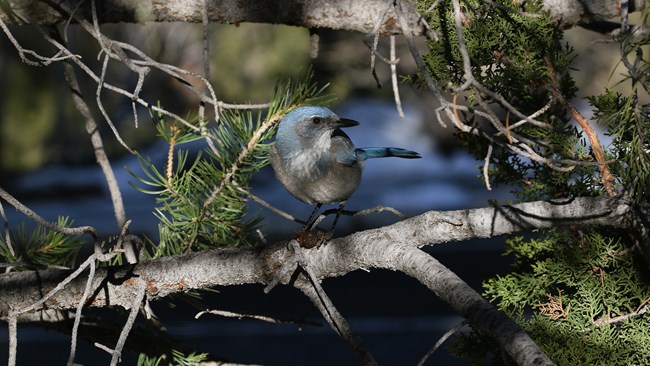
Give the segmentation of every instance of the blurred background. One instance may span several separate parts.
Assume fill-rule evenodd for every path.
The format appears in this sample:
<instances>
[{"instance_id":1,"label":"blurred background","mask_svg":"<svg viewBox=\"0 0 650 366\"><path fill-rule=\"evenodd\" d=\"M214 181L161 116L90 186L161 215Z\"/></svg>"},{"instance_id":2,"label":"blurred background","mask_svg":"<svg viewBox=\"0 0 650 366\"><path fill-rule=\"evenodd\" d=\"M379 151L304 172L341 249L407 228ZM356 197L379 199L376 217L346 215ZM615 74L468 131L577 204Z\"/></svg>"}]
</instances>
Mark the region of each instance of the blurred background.
<instances>
[{"instance_id":1,"label":"blurred background","mask_svg":"<svg viewBox=\"0 0 650 366\"><path fill-rule=\"evenodd\" d=\"M390 206L410 216L430 210L446 210L487 206L488 199L506 203L512 197L507 186L486 190L479 169L483 164L456 147L453 127L443 128L435 118L435 105L431 94L405 83L399 86L406 117L399 118L393 99L388 65L378 64L377 72L384 85L379 89L370 72L370 51L363 45L364 34L321 30L318 58L311 60L309 34L306 29L275 25L245 24L236 25L210 25L211 79L220 100L237 103L267 103L278 78L299 77L311 66L319 85L330 84L327 92L336 98L331 108L340 115L360 121L361 125L346 131L357 146L397 146L421 152L422 160L383 159L367 162L361 187L345 207L354 211L379 205ZM0 185L37 213L54 222L59 215L70 216L76 225L93 225L103 237L119 233L104 178L96 163L83 119L74 107L59 63L44 67L25 66L4 34L0 40L0 132ZM325 323L307 299L295 289L280 286L264 296L261 286L241 286L204 294L209 308L321 322L322 326L265 323L255 320L227 319L206 315L195 321L196 308L184 301L161 301L152 305L168 331L196 348L233 362L272 365L356 365L355 355ZM415 364L444 333L462 320L423 286L401 274L377 271L352 273L345 277L326 280L323 285L340 311L360 335L380 364ZM202 27L190 24L103 25L102 29L109 37L135 45L156 60L202 74ZM133 178L126 169L140 172L138 160L118 143L93 102L96 86L78 71L83 94L92 107L119 182L132 232L157 238L157 222L153 214L154 198L132 188ZM509 258L502 256L502 239L445 244L425 249L480 292L482 280L508 269ZM567 42L576 49L575 76L582 97L600 92L605 85L614 85L618 52L616 44L593 44L599 35L577 28L567 32ZM130 101L105 90L101 98L127 144L163 166L168 145L156 136L155 126L147 111L139 107L139 127L134 125ZM18 364L64 364L69 351L69 336L37 327L19 326ZM182 116L197 112L198 100L176 81L154 71L147 77L141 97ZM304 220L312 208L291 197L274 178L269 166L253 179L253 193L275 206ZM287 239L300 227L251 202L250 212L265 215L262 231L269 241ZM70 25L69 39L72 49L99 73L98 46L86 33ZM399 219L388 213L359 217L342 217L336 235L389 224ZM43 54L54 54L31 27L14 27L10 29L22 45ZM106 79L131 90L138 78L125 67L113 64ZM416 69L405 43L397 36L398 75L410 75ZM93 364L108 359L105 353L82 341L77 363ZM434 354L428 364L465 365L442 349ZM4 203L11 228L34 225ZM0 330L0 360L7 358L7 332L3 326ZM126 353L123 364L135 364L136 354ZM380 41L380 53L388 54L387 39ZM578 99L574 102L589 116L586 103Z\"/></svg>"}]
</instances>

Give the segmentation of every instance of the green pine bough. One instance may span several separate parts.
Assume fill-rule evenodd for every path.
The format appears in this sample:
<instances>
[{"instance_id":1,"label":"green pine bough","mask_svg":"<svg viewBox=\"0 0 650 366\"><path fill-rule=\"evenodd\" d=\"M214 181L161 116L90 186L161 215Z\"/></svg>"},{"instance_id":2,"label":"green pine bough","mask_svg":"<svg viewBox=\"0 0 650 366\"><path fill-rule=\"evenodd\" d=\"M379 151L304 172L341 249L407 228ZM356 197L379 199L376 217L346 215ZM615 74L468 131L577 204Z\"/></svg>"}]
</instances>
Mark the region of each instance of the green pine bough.
<instances>
[{"instance_id":1,"label":"green pine bough","mask_svg":"<svg viewBox=\"0 0 650 366\"><path fill-rule=\"evenodd\" d=\"M280 118L291 109L306 103L322 103L327 101L321 95L324 88L319 88L311 82L311 72L302 80L279 83L276 87L272 101L265 112L242 111L233 109L224 110L219 117L218 123L201 134L177 122L170 122L161 117L158 123L159 135L169 143L169 153L165 166L156 166L150 159L139 157L145 175L141 177L131 173L141 184L137 188L146 193L156 195L155 215L159 220L159 243L148 245L148 256L155 258L205 249L251 245L254 241L251 235L259 226L262 219L259 215L247 219L247 193L251 177L268 164L267 151ZM200 139L208 139L214 149L207 147L191 159L181 145ZM200 127L201 122L198 118L192 118L193 123Z\"/></svg>"}]
</instances>

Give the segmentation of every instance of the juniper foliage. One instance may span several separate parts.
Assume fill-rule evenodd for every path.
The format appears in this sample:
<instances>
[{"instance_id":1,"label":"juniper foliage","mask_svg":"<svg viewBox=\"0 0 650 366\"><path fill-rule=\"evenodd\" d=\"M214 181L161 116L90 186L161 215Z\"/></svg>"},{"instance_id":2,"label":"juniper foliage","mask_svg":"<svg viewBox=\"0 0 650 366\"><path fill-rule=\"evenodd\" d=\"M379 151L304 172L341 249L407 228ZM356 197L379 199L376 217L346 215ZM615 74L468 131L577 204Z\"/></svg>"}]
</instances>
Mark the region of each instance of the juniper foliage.
<instances>
[{"instance_id":1,"label":"juniper foliage","mask_svg":"<svg viewBox=\"0 0 650 366\"><path fill-rule=\"evenodd\" d=\"M510 273L487 280L484 284L485 296L517 320L543 350L559 365L650 365L650 329L646 312L650 299L647 266L628 233L606 230L594 226L542 231L509 237L504 254L514 258ZM481 0L461 1L463 32L474 78L486 88L501 95L513 106L526 115L532 114L550 101L554 101L549 110L536 119L553 127L547 130L527 123L513 131L537 153L551 161L594 162L593 151L579 128L571 123L571 115L551 92L555 87L567 101L576 96L577 88L572 78L571 62L575 56L571 47L563 42L561 31L548 16L533 17L528 14L544 14L538 1L517 2L496 0L500 7ZM634 203L647 205L650 191L650 104L644 104L649 88L648 60L642 53L650 41L647 34L636 35L631 27L618 35L622 61L628 72L622 81L630 84L629 93L616 93L610 90L588 98L595 110L591 123L600 122L614 139L605 154L619 194L627 194ZM465 123L474 127L477 134L458 132L456 136L477 159L484 160L489 143L495 145L488 170L492 184L508 184L518 201L526 201L564 197L605 195L599 168L593 164L579 164L569 171L561 171L519 155L507 146L512 143L507 134L497 134L495 127L470 112L461 115ZM425 17L440 39L429 41L430 52L425 58L428 70L437 81L440 89L455 92L447 86L465 83L464 72L451 1L441 1ZM490 338L473 330L455 337L451 351L474 365L496 365L513 364ZM471 85L461 96L470 109L481 109L486 105L496 106L499 101ZM434 1L417 1L419 11L428 10ZM423 85L422 75L412 75L407 79L417 85ZM498 117L507 124L509 116L505 112ZM641 19L647 20L646 8Z\"/></svg>"}]
</instances>

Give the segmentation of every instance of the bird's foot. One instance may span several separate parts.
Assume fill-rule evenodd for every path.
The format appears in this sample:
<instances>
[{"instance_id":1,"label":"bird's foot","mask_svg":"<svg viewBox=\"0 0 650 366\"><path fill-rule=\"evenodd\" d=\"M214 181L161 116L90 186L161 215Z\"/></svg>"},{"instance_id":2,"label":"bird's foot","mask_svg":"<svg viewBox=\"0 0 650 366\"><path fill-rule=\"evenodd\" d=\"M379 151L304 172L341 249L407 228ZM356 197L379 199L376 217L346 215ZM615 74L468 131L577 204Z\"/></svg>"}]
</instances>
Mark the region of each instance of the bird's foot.
<instances>
[{"instance_id":1,"label":"bird's foot","mask_svg":"<svg viewBox=\"0 0 650 366\"><path fill-rule=\"evenodd\" d=\"M301 247L311 249L309 248L319 247L324 244L332 238L333 234L330 232L311 230L313 231L301 231L297 233L295 238L298 242Z\"/></svg>"}]
</instances>

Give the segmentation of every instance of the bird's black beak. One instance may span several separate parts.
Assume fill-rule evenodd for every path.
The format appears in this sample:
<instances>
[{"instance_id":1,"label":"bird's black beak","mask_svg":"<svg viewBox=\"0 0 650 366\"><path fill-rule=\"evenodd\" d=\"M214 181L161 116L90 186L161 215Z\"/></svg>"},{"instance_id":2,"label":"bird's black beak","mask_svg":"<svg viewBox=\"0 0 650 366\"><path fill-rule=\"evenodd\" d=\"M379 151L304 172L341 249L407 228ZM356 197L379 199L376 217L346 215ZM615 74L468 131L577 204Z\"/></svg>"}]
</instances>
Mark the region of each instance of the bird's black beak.
<instances>
[{"instance_id":1,"label":"bird's black beak","mask_svg":"<svg viewBox=\"0 0 650 366\"><path fill-rule=\"evenodd\" d=\"M336 123L336 127L343 128L349 127L353 127L359 125L359 122L358 122L354 120L343 118L339 118L337 122Z\"/></svg>"}]
</instances>

